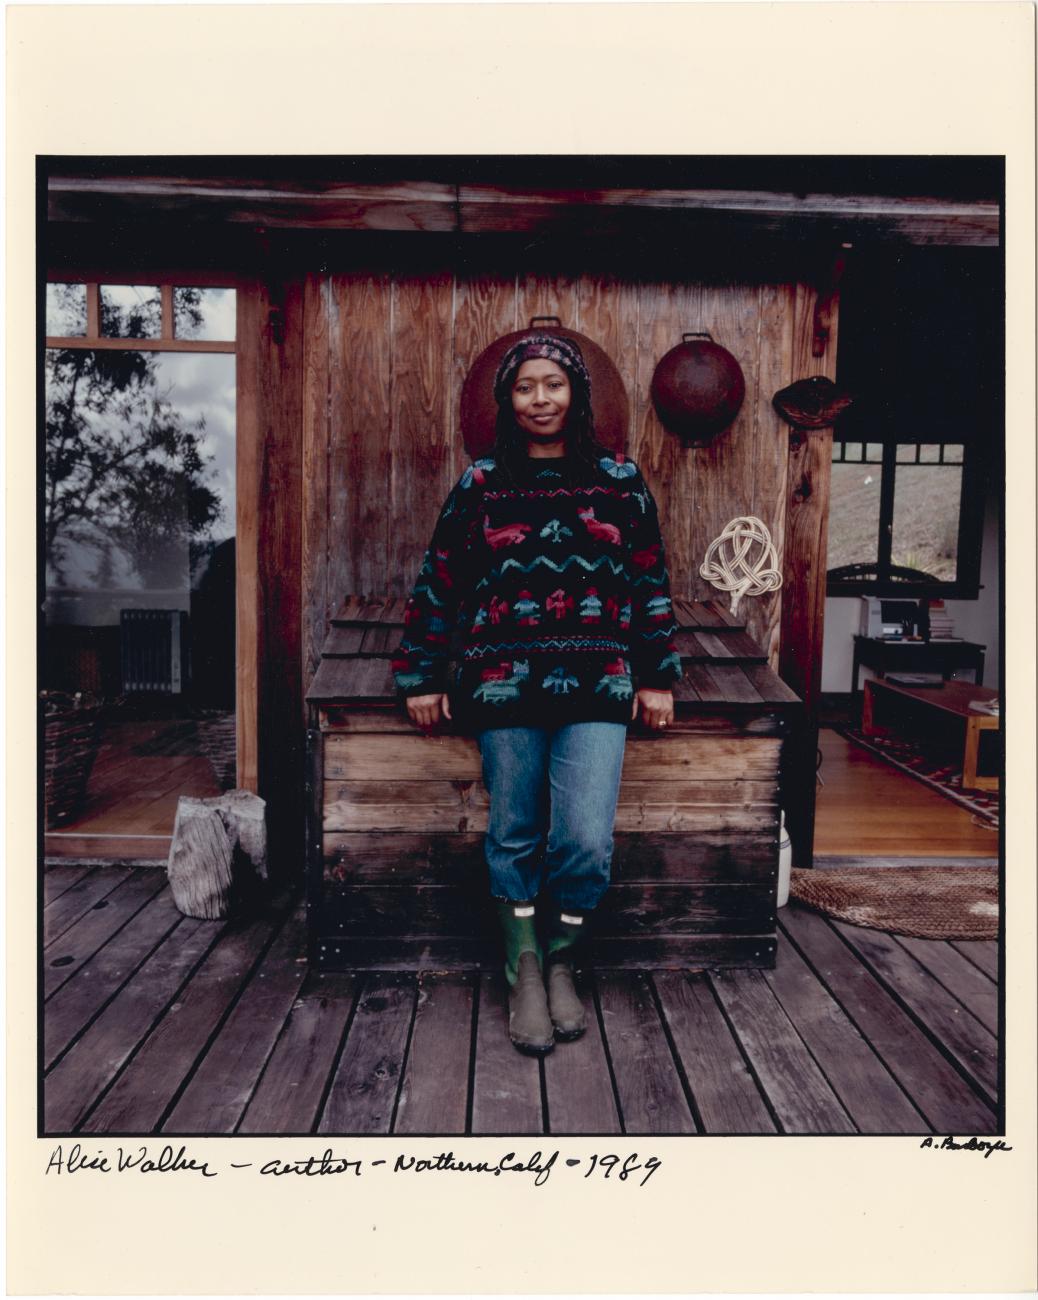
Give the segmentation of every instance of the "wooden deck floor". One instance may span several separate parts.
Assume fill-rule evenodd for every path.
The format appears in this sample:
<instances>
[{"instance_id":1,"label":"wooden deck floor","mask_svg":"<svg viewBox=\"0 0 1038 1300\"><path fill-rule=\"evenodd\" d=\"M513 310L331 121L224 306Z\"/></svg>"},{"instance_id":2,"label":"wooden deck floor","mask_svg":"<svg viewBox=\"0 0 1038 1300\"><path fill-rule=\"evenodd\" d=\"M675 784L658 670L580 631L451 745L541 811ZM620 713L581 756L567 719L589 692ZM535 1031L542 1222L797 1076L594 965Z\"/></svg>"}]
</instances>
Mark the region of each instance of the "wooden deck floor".
<instances>
[{"instance_id":1,"label":"wooden deck floor","mask_svg":"<svg viewBox=\"0 0 1038 1300\"><path fill-rule=\"evenodd\" d=\"M303 908L297 900L241 924L184 919L173 906L161 869L56 865L45 873L42 1047L44 1134L426 1134L990 1134L997 1131L997 957L995 944L913 941L839 924L797 907L782 908L778 966L774 972L595 972L583 984L592 1022L587 1036L540 1061L517 1054L506 1037L503 982L497 973L319 974L307 970Z\"/></svg>"}]
</instances>

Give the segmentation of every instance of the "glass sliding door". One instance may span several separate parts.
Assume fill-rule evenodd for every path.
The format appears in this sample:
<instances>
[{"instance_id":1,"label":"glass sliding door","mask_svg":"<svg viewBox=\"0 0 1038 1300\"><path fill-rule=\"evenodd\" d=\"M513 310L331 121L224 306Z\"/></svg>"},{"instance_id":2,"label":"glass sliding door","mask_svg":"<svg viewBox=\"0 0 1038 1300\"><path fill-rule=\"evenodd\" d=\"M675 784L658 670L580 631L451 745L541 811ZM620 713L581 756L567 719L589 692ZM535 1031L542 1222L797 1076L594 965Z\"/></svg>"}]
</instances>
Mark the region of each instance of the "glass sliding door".
<instances>
[{"instance_id":1,"label":"glass sliding door","mask_svg":"<svg viewBox=\"0 0 1038 1300\"><path fill-rule=\"evenodd\" d=\"M235 785L235 431L236 379L234 290L171 286L52 284L48 286L42 527L45 557L44 631L41 669L47 779L45 794L48 853L111 857L165 857L179 795L211 796Z\"/></svg>"}]
</instances>

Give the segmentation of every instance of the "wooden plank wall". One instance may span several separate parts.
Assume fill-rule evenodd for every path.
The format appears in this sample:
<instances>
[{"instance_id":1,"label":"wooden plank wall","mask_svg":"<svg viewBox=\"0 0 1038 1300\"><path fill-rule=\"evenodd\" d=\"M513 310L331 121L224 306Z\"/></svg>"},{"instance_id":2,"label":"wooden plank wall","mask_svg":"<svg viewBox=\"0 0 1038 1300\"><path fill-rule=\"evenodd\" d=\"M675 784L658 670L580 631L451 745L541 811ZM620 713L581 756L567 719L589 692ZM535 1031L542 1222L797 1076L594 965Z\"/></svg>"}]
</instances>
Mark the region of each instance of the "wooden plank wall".
<instances>
[{"instance_id":1,"label":"wooden plank wall","mask_svg":"<svg viewBox=\"0 0 1038 1300\"><path fill-rule=\"evenodd\" d=\"M529 274L466 256L463 267L443 265L418 272L360 271L307 278L305 296L303 428L303 672L306 685L316 668L328 618L347 593L408 594L444 497L466 462L458 417L462 384L472 362L495 337L526 325L533 315L553 315L595 340L613 357L627 386L630 408L628 451L639 463L659 503L675 594L697 599L718 594L697 573L707 546L731 517L758 514L772 531L782 564L789 468L789 431L770 405L773 393L796 378L793 343L797 302L802 308L812 291L795 283L675 282L600 274L563 275ZM707 330L739 359L746 381L746 400L733 428L706 448L687 450L660 426L648 390L657 361L689 331ZM777 667L782 623L782 591L744 602L748 628Z\"/></svg>"}]
</instances>

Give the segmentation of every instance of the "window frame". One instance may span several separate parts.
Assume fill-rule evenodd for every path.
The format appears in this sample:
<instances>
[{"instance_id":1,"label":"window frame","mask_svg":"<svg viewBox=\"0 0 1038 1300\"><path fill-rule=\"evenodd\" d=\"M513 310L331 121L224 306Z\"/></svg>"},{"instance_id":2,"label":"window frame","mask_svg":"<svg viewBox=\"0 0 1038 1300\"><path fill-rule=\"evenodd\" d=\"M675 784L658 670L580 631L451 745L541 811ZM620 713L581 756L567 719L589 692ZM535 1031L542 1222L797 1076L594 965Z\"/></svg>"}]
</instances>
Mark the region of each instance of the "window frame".
<instances>
[{"instance_id":1,"label":"window frame","mask_svg":"<svg viewBox=\"0 0 1038 1300\"><path fill-rule=\"evenodd\" d=\"M870 439L864 433L841 437L838 430L833 441L833 448L854 444L865 445L882 444L880 509L878 525L876 577L833 580L831 567L827 568L826 595L830 597L873 595L882 598L976 599L980 590L980 571L984 502L984 468L980 448L975 440L949 438L942 443L932 436L875 437ZM934 445L941 447L940 458L935 467L945 463L944 447L961 445L963 449L957 549L957 575L954 581L900 581L890 575L896 474L899 465L919 465L919 448ZM897 460L898 447L916 446L916 460L907 462ZM856 463L833 458L833 463Z\"/></svg>"},{"instance_id":2,"label":"window frame","mask_svg":"<svg viewBox=\"0 0 1038 1300\"><path fill-rule=\"evenodd\" d=\"M255 280L234 272L222 272L115 267L103 269L49 265L40 277L37 310L41 459L44 357L48 349L146 351L234 354L237 391L235 437L236 488L236 604L237 608L236 667L236 786L259 792L259 758L257 746L257 726L260 647L255 617L249 617L256 607L259 564L256 528L260 491L252 460L257 438L254 409L243 397L243 374L252 350L242 326L256 293ZM189 340L174 336L173 293L178 288L227 288L236 290L235 340ZM147 339L109 337L101 334L100 286L146 285L159 287L162 303L160 337ZM86 334L65 337L46 335L46 286L50 284L85 284L87 299Z\"/></svg>"},{"instance_id":3,"label":"window frame","mask_svg":"<svg viewBox=\"0 0 1038 1300\"><path fill-rule=\"evenodd\" d=\"M46 277L46 284L84 284L86 291L86 331L84 335L66 336L45 336L44 348L70 350L173 351L199 353L238 353L240 303L236 310L236 337L231 340L193 340L176 337L174 330L174 288L226 288L238 291L240 287L230 276L221 284L208 280L202 284L193 277L177 276L166 279L141 273L133 278L108 276L85 280L70 274L56 272ZM104 286L123 286L132 284L154 286L159 289L161 298L161 334L155 338L115 337L101 334L100 289ZM45 312L45 303L40 308Z\"/></svg>"}]
</instances>

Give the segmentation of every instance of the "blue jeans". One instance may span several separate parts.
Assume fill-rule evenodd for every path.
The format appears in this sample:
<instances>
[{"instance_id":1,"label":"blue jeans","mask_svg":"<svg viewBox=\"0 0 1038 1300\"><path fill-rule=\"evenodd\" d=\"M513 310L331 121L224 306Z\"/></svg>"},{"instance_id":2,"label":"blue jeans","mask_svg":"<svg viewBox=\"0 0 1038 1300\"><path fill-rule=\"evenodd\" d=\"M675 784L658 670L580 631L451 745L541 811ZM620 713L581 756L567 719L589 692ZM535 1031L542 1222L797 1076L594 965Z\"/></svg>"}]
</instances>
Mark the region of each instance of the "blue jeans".
<instances>
[{"instance_id":1,"label":"blue jeans","mask_svg":"<svg viewBox=\"0 0 1038 1300\"><path fill-rule=\"evenodd\" d=\"M518 901L534 900L544 889L558 907L585 912L594 908L609 884L614 823L627 727L621 723L585 722L554 728L504 728L481 731L477 737L482 757L484 782L490 794L490 814L484 850L489 868L491 894L497 898Z\"/></svg>"}]
</instances>

